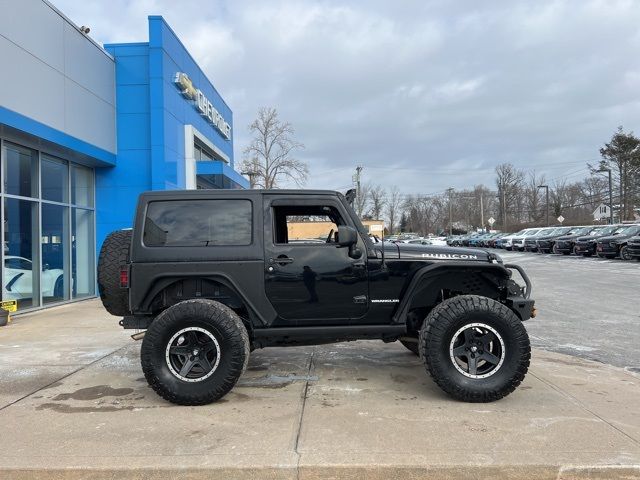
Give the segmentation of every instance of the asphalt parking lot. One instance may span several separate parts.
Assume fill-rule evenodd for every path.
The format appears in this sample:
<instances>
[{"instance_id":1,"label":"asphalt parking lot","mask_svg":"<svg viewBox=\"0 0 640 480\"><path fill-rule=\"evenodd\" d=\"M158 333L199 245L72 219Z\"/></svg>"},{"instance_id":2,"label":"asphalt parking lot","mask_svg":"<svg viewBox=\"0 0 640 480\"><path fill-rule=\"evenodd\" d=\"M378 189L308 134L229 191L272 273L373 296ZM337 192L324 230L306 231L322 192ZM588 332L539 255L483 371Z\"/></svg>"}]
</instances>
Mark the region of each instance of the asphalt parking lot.
<instances>
[{"instance_id":1,"label":"asphalt parking lot","mask_svg":"<svg viewBox=\"0 0 640 480\"><path fill-rule=\"evenodd\" d=\"M495 250L506 262L520 264L528 274L533 284L533 293L539 313L538 317L527 322L526 326L534 346L548 350L572 355L621 367L640 373L640 308L637 301L640 296L640 263L582 257Z\"/></svg>"}]
</instances>

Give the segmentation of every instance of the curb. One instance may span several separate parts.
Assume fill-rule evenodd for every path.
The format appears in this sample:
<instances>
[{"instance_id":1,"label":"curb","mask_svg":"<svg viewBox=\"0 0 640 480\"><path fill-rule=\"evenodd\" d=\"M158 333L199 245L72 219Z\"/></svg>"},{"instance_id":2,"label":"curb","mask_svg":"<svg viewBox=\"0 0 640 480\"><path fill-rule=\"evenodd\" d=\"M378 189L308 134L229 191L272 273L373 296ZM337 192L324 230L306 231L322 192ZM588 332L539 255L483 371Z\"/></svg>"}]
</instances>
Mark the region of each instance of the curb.
<instances>
[{"instance_id":1,"label":"curb","mask_svg":"<svg viewBox=\"0 0 640 480\"><path fill-rule=\"evenodd\" d=\"M493 466L489 465L431 466L379 466L373 465L363 466L328 465L322 466L235 468L116 468L85 468L79 467L47 469L0 469L0 477L4 480L23 480L36 478L40 480L83 480L87 478L94 480L161 480L170 479L193 480L203 478L214 480L266 479L325 480L339 479L396 480L439 480L462 479L484 480L507 479L546 480L635 480L640 479L640 465L571 466L517 465Z\"/></svg>"}]
</instances>

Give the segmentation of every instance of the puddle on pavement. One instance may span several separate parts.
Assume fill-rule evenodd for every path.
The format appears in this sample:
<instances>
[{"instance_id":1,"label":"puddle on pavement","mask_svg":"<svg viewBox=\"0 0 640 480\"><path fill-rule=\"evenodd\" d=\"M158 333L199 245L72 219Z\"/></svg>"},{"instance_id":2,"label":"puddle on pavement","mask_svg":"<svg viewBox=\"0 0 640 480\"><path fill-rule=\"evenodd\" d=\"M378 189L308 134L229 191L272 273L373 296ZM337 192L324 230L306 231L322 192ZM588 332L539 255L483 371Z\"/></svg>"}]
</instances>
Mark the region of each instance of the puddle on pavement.
<instances>
[{"instance_id":1,"label":"puddle on pavement","mask_svg":"<svg viewBox=\"0 0 640 480\"><path fill-rule=\"evenodd\" d=\"M295 382L318 381L318 376L314 375L267 375L265 376L253 379L243 379L238 383L238 387L274 388L272 389L283 388Z\"/></svg>"},{"instance_id":2,"label":"puddle on pavement","mask_svg":"<svg viewBox=\"0 0 640 480\"><path fill-rule=\"evenodd\" d=\"M118 397L119 396L125 396L135 391L131 388L113 388L107 385L97 385L99 386L90 387L77 390L71 393L62 393L53 398L54 401L62 401L71 399L74 400L95 400L110 396Z\"/></svg>"},{"instance_id":3,"label":"puddle on pavement","mask_svg":"<svg viewBox=\"0 0 640 480\"><path fill-rule=\"evenodd\" d=\"M51 410L60 413L86 413L109 412L113 412L127 410L132 410L137 407L131 406L73 406L65 404L55 403L47 403L37 406L35 410Z\"/></svg>"}]
</instances>

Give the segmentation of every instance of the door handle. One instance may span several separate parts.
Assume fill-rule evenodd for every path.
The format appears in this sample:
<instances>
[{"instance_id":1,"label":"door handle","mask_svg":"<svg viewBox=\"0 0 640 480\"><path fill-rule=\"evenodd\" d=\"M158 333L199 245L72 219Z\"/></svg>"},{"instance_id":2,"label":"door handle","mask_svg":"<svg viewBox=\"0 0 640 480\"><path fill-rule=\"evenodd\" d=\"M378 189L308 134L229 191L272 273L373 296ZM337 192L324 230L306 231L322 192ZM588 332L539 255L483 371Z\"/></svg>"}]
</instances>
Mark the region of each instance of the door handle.
<instances>
[{"instance_id":1,"label":"door handle","mask_svg":"<svg viewBox=\"0 0 640 480\"><path fill-rule=\"evenodd\" d=\"M282 255L275 258L270 258L268 263L272 264L276 263L280 265L283 265L291 263L294 261L294 258L288 257L286 255Z\"/></svg>"}]
</instances>

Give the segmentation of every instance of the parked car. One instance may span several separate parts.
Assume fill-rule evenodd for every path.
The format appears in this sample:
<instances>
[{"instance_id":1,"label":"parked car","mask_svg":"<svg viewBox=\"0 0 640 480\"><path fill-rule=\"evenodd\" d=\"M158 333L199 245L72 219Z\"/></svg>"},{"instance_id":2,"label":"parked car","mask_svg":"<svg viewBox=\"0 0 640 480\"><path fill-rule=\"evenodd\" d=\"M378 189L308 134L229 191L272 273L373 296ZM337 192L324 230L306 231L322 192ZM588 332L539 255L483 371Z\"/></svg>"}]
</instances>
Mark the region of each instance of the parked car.
<instances>
[{"instance_id":1,"label":"parked car","mask_svg":"<svg viewBox=\"0 0 640 480\"><path fill-rule=\"evenodd\" d=\"M600 238L615 235L624 230L627 226L615 225L608 225L600 228L600 229L592 231L589 235L578 237L576 240L574 248L574 254L578 255L582 255L586 257L591 256L596 254L597 240Z\"/></svg>"},{"instance_id":2,"label":"parked car","mask_svg":"<svg viewBox=\"0 0 640 480\"><path fill-rule=\"evenodd\" d=\"M508 235L503 239L505 239L502 243L503 247L507 250L514 250L514 241L521 242L524 237L529 235L529 233L533 231L539 229L531 228L526 228L516 233Z\"/></svg>"},{"instance_id":3,"label":"parked car","mask_svg":"<svg viewBox=\"0 0 640 480\"><path fill-rule=\"evenodd\" d=\"M398 341L419 358L436 384L455 399L478 403L498 400L516 390L528 370L531 348L523 322L536 315L530 281L521 267L505 263L493 252L404 244L373 244L346 198L337 192L290 190L210 190L146 192L139 197L133 229L109 233L102 246L97 269L100 297L106 310L115 316L124 329L144 329L140 355L142 370L150 387L166 400L181 405L204 405L220 399L234 387L247 366L253 349L289 345L312 345L363 339ZM327 216L337 227L337 235L327 237L326 245L288 245L287 217L298 216ZM235 222L228 223L229 211L235 212ZM517 271L524 285L512 279ZM202 225L217 225L216 229L201 229ZM226 200L224 212L217 205Z\"/></svg>"},{"instance_id":4,"label":"parked car","mask_svg":"<svg viewBox=\"0 0 640 480\"><path fill-rule=\"evenodd\" d=\"M627 243L627 247L626 252L629 257L638 261L640 261L640 234L629 239Z\"/></svg>"},{"instance_id":5,"label":"parked car","mask_svg":"<svg viewBox=\"0 0 640 480\"><path fill-rule=\"evenodd\" d=\"M500 241L507 234L501 233L496 233L488 242L488 246L491 248L499 248L498 245Z\"/></svg>"},{"instance_id":6,"label":"parked car","mask_svg":"<svg viewBox=\"0 0 640 480\"><path fill-rule=\"evenodd\" d=\"M469 239L468 246L473 247L479 247L484 246L483 244L484 240L490 236L490 234L477 234Z\"/></svg>"},{"instance_id":7,"label":"parked car","mask_svg":"<svg viewBox=\"0 0 640 480\"><path fill-rule=\"evenodd\" d=\"M503 237L500 243L500 247L505 249L506 250L512 250L512 243L513 239L518 237L523 234L526 229L524 230L518 231L520 232L510 234Z\"/></svg>"},{"instance_id":8,"label":"parked car","mask_svg":"<svg viewBox=\"0 0 640 480\"><path fill-rule=\"evenodd\" d=\"M556 238L569 234L574 227L558 227L549 234L543 237L536 239L536 245L538 252L543 253L551 253L554 247Z\"/></svg>"},{"instance_id":9,"label":"parked car","mask_svg":"<svg viewBox=\"0 0 640 480\"><path fill-rule=\"evenodd\" d=\"M627 241L640 233L640 225L629 225L616 235L606 237L602 237L597 241L596 252L597 256L601 258L615 258L619 256L625 260L629 260Z\"/></svg>"},{"instance_id":10,"label":"parked car","mask_svg":"<svg viewBox=\"0 0 640 480\"><path fill-rule=\"evenodd\" d=\"M541 229L539 228L531 228L523 230L523 233L513 238L511 242L513 251L524 251L524 247L525 247L524 243L527 237L531 237L537 234Z\"/></svg>"},{"instance_id":11,"label":"parked car","mask_svg":"<svg viewBox=\"0 0 640 480\"><path fill-rule=\"evenodd\" d=\"M554 253L560 253L564 255L569 255L574 252L574 249L577 239L583 236L591 234L592 232L596 232L603 227L599 226L591 226L589 227L584 227L575 231L573 231L566 235L556 239Z\"/></svg>"},{"instance_id":12,"label":"parked car","mask_svg":"<svg viewBox=\"0 0 640 480\"><path fill-rule=\"evenodd\" d=\"M33 295L33 263L28 259L23 257L7 255L4 260L3 300L14 300L31 299ZM42 287L42 293L44 297L58 297L62 299L64 296L64 273L62 269L50 269L45 265L43 269L41 277Z\"/></svg>"},{"instance_id":13,"label":"parked car","mask_svg":"<svg viewBox=\"0 0 640 480\"><path fill-rule=\"evenodd\" d=\"M537 233L533 235L529 236L525 238L523 247L524 251L531 252L538 252L536 241L540 238L548 236L553 234L553 232L559 227L545 227L540 229L539 229Z\"/></svg>"}]
</instances>

